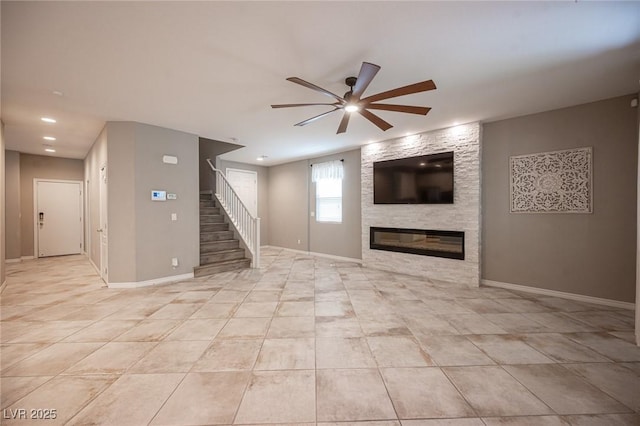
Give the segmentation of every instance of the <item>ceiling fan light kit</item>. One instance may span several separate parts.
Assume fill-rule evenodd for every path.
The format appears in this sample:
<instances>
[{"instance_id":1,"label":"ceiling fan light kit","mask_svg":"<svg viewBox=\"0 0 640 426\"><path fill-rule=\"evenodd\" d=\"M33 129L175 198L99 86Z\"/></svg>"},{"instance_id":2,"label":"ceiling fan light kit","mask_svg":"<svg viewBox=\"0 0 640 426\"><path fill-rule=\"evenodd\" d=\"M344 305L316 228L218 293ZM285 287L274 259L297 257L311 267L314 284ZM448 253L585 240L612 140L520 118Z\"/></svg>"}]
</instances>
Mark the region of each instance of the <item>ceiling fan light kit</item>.
<instances>
[{"instance_id":1,"label":"ceiling fan light kit","mask_svg":"<svg viewBox=\"0 0 640 426\"><path fill-rule=\"evenodd\" d=\"M295 124L295 126L303 126L323 117L337 110L345 110L336 134L345 133L352 113L357 112L385 132L393 126L369 110L371 109L425 115L430 111L429 107L376 103L375 102L402 96L436 89L435 83L431 80L421 82L379 93L368 97L362 98L364 92L380 69L380 66L363 61L358 77L346 77L345 84L351 88L341 97L329 91L297 77L289 77L287 80L311 89L334 99L333 103L315 103L270 105L274 108L283 108L309 106L331 106L333 109Z\"/></svg>"}]
</instances>

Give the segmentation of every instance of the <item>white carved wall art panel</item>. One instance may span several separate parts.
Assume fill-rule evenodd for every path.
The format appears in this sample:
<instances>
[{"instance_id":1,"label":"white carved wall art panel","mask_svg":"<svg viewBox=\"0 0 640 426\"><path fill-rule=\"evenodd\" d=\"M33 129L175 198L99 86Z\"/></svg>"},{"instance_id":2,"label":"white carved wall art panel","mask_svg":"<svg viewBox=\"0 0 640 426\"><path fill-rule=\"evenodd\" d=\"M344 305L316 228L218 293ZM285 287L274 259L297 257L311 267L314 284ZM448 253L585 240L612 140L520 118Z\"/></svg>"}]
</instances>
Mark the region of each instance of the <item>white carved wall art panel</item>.
<instances>
[{"instance_id":1,"label":"white carved wall art panel","mask_svg":"<svg viewBox=\"0 0 640 426\"><path fill-rule=\"evenodd\" d=\"M592 181L592 147L581 148L524 155L510 157L510 211L514 213L592 213L593 188Z\"/></svg>"}]
</instances>

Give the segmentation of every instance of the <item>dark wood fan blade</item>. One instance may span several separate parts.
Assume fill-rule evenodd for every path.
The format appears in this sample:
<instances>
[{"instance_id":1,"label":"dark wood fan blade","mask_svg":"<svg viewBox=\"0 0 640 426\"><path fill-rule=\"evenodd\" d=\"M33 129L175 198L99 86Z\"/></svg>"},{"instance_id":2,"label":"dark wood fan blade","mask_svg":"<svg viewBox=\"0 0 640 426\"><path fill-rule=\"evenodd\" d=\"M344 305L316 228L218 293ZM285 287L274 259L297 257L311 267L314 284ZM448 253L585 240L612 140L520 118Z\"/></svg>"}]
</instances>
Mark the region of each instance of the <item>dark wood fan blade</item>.
<instances>
[{"instance_id":1,"label":"dark wood fan blade","mask_svg":"<svg viewBox=\"0 0 640 426\"><path fill-rule=\"evenodd\" d=\"M372 80L380 69L380 66L367 62L363 62L354 87L352 96L359 99L371 82Z\"/></svg>"},{"instance_id":2,"label":"dark wood fan blade","mask_svg":"<svg viewBox=\"0 0 640 426\"><path fill-rule=\"evenodd\" d=\"M285 80L287 80L319 92L325 95L333 98L337 100L342 103L345 103L344 99L333 93L327 90L306 81L296 77L290 77Z\"/></svg>"},{"instance_id":3,"label":"dark wood fan blade","mask_svg":"<svg viewBox=\"0 0 640 426\"><path fill-rule=\"evenodd\" d=\"M431 80L425 81L398 88L384 92L362 99L363 102L371 103L377 101L401 96L416 93L432 90L436 89L435 83Z\"/></svg>"},{"instance_id":4,"label":"dark wood fan blade","mask_svg":"<svg viewBox=\"0 0 640 426\"><path fill-rule=\"evenodd\" d=\"M340 134L346 132L346 131L351 114L351 113L345 111L345 112L337 130L337 134Z\"/></svg>"},{"instance_id":5,"label":"dark wood fan blade","mask_svg":"<svg viewBox=\"0 0 640 426\"><path fill-rule=\"evenodd\" d=\"M365 118L367 119L381 129L381 130L385 131L393 127L393 126L378 116L365 109L360 109L358 112Z\"/></svg>"},{"instance_id":6,"label":"dark wood fan blade","mask_svg":"<svg viewBox=\"0 0 640 426\"><path fill-rule=\"evenodd\" d=\"M287 108L291 107L312 106L336 106L339 104L333 103L304 103L300 104L285 104L271 105L272 108Z\"/></svg>"},{"instance_id":7,"label":"dark wood fan blade","mask_svg":"<svg viewBox=\"0 0 640 426\"><path fill-rule=\"evenodd\" d=\"M371 109L391 111L407 113L425 115L432 109L428 107L409 106L405 105L381 104L368 104L363 108Z\"/></svg>"},{"instance_id":8,"label":"dark wood fan blade","mask_svg":"<svg viewBox=\"0 0 640 426\"><path fill-rule=\"evenodd\" d=\"M332 110L318 115L303 121L296 124L294 125L297 126L303 126L323 117L339 109L340 108L336 108Z\"/></svg>"}]
</instances>

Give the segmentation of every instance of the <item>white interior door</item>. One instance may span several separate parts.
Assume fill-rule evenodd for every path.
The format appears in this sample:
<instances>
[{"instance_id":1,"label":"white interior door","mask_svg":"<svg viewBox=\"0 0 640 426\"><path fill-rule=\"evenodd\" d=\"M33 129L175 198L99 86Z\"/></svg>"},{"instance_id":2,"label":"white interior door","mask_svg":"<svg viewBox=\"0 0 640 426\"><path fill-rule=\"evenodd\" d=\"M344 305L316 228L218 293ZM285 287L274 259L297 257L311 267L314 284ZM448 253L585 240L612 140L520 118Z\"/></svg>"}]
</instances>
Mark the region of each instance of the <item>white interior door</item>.
<instances>
[{"instance_id":1,"label":"white interior door","mask_svg":"<svg viewBox=\"0 0 640 426\"><path fill-rule=\"evenodd\" d=\"M62 181L52 181L36 180L36 202L35 206L37 238L37 257L42 257L82 253L83 232L82 211L82 182Z\"/></svg>"},{"instance_id":2,"label":"white interior door","mask_svg":"<svg viewBox=\"0 0 640 426\"><path fill-rule=\"evenodd\" d=\"M102 279L106 282L108 282L108 234L107 211L107 168L106 165L101 167L100 172L99 195L99 229L97 229L98 236L100 243L100 274Z\"/></svg>"},{"instance_id":3,"label":"white interior door","mask_svg":"<svg viewBox=\"0 0 640 426\"><path fill-rule=\"evenodd\" d=\"M227 179L239 197L245 205L253 217L257 217L258 210L257 205L257 172L253 171L228 168L226 170L226 175Z\"/></svg>"}]
</instances>

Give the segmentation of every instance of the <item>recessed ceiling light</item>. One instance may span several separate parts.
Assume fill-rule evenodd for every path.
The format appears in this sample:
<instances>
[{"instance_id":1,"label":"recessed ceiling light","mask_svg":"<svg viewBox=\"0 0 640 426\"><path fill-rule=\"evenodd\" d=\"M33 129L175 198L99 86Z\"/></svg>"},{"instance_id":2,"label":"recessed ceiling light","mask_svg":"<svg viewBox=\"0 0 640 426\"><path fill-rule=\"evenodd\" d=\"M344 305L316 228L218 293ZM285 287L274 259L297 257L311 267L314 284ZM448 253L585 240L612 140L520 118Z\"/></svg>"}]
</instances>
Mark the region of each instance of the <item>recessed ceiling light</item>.
<instances>
[{"instance_id":1,"label":"recessed ceiling light","mask_svg":"<svg viewBox=\"0 0 640 426\"><path fill-rule=\"evenodd\" d=\"M49 123L56 123L56 120L52 118L48 117L43 117L40 119L44 122Z\"/></svg>"},{"instance_id":2,"label":"recessed ceiling light","mask_svg":"<svg viewBox=\"0 0 640 426\"><path fill-rule=\"evenodd\" d=\"M268 157L265 155L263 155L259 157L258 156L256 160L259 161L263 161Z\"/></svg>"},{"instance_id":3,"label":"recessed ceiling light","mask_svg":"<svg viewBox=\"0 0 640 426\"><path fill-rule=\"evenodd\" d=\"M57 90L53 90L55 91L52 91L52 95L53 94L57 96L63 96L63 92Z\"/></svg>"},{"instance_id":4,"label":"recessed ceiling light","mask_svg":"<svg viewBox=\"0 0 640 426\"><path fill-rule=\"evenodd\" d=\"M52 153L56 152L56 150L52 148L46 148L45 151L48 152Z\"/></svg>"},{"instance_id":5,"label":"recessed ceiling light","mask_svg":"<svg viewBox=\"0 0 640 426\"><path fill-rule=\"evenodd\" d=\"M419 165L424 167L425 165L426 167L426 162L420 162Z\"/></svg>"},{"instance_id":6,"label":"recessed ceiling light","mask_svg":"<svg viewBox=\"0 0 640 426\"><path fill-rule=\"evenodd\" d=\"M55 137L49 136L44 136L43 139L50 141L55 141L56 139Z\"/></svg>"}]
</instances>

